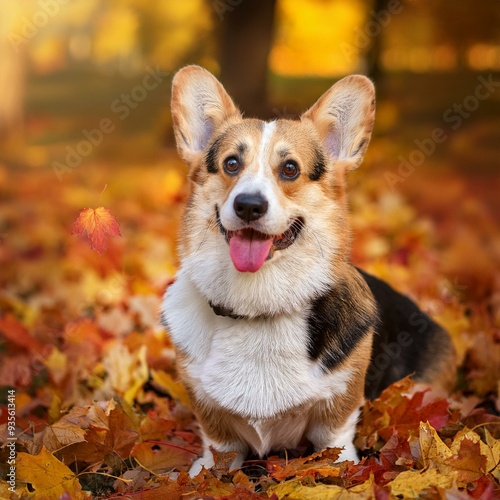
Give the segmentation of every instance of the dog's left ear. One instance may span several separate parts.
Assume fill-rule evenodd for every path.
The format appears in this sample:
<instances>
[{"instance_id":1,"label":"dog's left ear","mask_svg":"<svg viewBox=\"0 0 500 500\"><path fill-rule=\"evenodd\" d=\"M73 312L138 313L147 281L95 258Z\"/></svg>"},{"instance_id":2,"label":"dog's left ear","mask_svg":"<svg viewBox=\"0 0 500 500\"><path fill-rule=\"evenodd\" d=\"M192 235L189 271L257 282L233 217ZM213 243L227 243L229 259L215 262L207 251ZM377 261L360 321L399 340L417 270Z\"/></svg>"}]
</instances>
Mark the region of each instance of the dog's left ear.
<instances>
[{"instance_id":1,"label":"dog's left ear","mask_svg":"<svg viewBox=\"0 0 500 500\"><path fill-rule=\"evenodd\" d=\"M219 81L209 72L200 66L190 65L179 70L174 77L172 84L171 108L177 147L180 155L187 163L191 164L207 146L215 130L226 120L230 118L240 118L241 116L236 106Z\"/></svg>"},{"instance_id":2,"label":"dog's left ear","mask_svg":"<svg viewBox=\"0 0 500 500\"><path fill-rule=\"evenodd\" d=\"M308 110L302 115L301 119L308 119L312 121L318 132L327 152L332 159L344 162L349 170L356 168L362 160L370 139L375 117L375 92L373 84L367 77L360 75L352 75L342 79L335 84Z\"/></svg>"}]
</instances>

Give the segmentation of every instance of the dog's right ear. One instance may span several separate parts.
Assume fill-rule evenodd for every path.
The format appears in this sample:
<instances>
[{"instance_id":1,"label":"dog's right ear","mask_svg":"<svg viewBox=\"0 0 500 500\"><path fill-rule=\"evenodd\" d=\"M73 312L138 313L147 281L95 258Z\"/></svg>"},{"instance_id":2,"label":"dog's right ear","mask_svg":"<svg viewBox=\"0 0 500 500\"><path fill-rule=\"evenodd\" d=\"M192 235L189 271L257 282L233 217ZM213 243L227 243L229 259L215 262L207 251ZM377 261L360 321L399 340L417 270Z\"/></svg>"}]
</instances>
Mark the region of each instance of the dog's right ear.
<instances>
[{"instance_id":1,"label":"dog's right ear","mask_svg":"<svg viewBox=\"0 0 500 500\"><path fill-rule=\"evenodd\" d=\"M200 66L191 65L183 68L177 72L173 79L172 88L171 108L177 147L180 155L188 164L192 164L199 154L204 151L216 129L226 120L231 117L241 117L240 113L220 82L209 72Z\"/></svg>"}]
</instances>

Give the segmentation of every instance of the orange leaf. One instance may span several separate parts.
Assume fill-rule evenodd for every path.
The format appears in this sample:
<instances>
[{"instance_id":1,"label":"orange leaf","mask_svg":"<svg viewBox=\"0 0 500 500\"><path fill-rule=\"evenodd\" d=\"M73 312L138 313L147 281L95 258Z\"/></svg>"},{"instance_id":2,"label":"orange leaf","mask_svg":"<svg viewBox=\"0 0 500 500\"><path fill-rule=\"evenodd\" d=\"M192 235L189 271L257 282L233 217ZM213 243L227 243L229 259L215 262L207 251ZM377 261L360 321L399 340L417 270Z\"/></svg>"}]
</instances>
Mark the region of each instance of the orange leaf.
<instances>
[{"instance_id":1,"label":"orange leaf","mask_svg":"<svg viewBox=\"0 0 500 500\"><path fill-rule=\"evenodd\" d=\"M7 314L6 316L0 319L0 333L11 342L30 351L41 352L43 351L44 345L31 335L25 326L24 326L11 314Z\"/></svg>"},{"instance_id":2,"label":"orange leaf","mask_svg":"<svg viewBox=\"0 0 500 500\"><path fill-rule=\"evenodd\" d=\"M465 484L478 480L478 479L486 474L487 457L481 453L480 441L474 442L465 437L460 443L458 453L455 455L446 459L446 464L449 465L458 472L457 480Z\"/></svg>"},{"instance_id":3,"label":"orange leaf","mask_svg":"<svg viewBox=\"0 0 500 500\"><path fill-rule=\"evenodd\" d=\"M91 247L100 253L107 249L107 242L110 237L115 236L121 236L118 223L108 210L102 207L95 209L88 208L80 211L79 215L72 227L72 234L81 235L85 232L90 240Z\"/></svg>"},{"instance_id":4,"label":"orange leaf","mask_svg":"<svg viewBox=\"0 0 500 500\"><path fill-rule=\"evenodd\" d=\"M156 472L163 472L175 468L180 468L189 465L197 454L191 451L167 442L155 441L136 444L131 450L130 455L136 459L139 464L149 470Z\"/></svg>"}]
</instances>

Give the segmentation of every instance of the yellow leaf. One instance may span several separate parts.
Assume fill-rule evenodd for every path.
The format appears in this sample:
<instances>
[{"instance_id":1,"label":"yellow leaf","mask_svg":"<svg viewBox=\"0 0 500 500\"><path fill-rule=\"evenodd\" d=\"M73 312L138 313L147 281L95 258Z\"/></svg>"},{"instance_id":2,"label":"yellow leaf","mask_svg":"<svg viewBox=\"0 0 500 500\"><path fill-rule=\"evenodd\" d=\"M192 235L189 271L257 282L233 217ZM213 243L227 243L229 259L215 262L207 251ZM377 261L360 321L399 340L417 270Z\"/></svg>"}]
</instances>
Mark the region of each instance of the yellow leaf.
<instances>
[{"instance_id":1,"label":"yellow leaf","mask_svg":"<svg viewBox=\"0 0 500 500\"><path fill-rule=\"evenodd\" d=\"M442 474L436 469L429 469L423 472L412 470L405 471L398 475L393 481L388 484L391 488L391 493L392 497L409 498L419 498L421 493L427 488L433 486L439 487L445 489L451 488L455 479L456 472L454 471L449 474Z\"/></svg>"},{"instance_id":2,"label":"yellow leaf","mask_svg":"<svg viewBox=\"0 0 500 500\"><path fill-rule=\"evenodd\" d=\"M151 370L151 375L154 383L162 390L166 392L173 398L180 402L184 405L189 408L191 407L190 399L185 387L181 381L175 381L171 375L166 372L162 370Z\"/></svg>"},{"instance_id":3,"label":"yellow leaf","mask_svg":"<svg viewBox=\"0 0 500 500\"><path fill-rule=\"evenodd\" d=\"M67 371L67 356L61 351L54 347L48 357L44 362L44 363L48 370L51 377L55 384L60 385L66 375Z\"/></svg>"},{"instance_id":4,"label":"yellow leaf","mask_svg":"<svg viewBox=\"0 0 500 500\"><path fill-rule=\"evenodd\" d=\"M17 455L17 479L22 482L30 483L35 490L38 498L43 498L47 500L57 500L67 492L73 500L77 500L86 498L75 474L43 446L40 452L37 456L22 452Z\"/></svg>"},{"instance_id":5,"label":"yellow leaf","mask_svg":"<svg viewBox=\"0 0 500 500\"><path fill-rule=\"evenodd\" d=\"M447 458L451 457L453 453L440 438L434 428L427 422L421 422L419 439L421 451L421 457L423 461L424 467L438 467L441 473L447 473L449 468L443 464Z\"/></svg>"},{"instance_id":6,"label":"yellow leaf","mask_svg":"<svg viewBox=\"0 0 500 500\"><path fill-rule=\"evenodd\" d=\"M136 351L132 353L121 343L115 343L110 348L103 360L103 364L108 376L102 389L104 391L115 392L123 396L124 400L130 404L148 379L148 369L146 357L146 346L142 346Z\"/></svg>"},{"instance_id":7,"label":"yellow leaf","mask_svg":"<svg viewBox=\"0 0 500 500\"><path fill-rule=\"evenodd\" d=\"M2 479L0 482L0 499L9 499L13 498L13 491L13 487L17 497L14 498L30 498L30 494L27 487L22 487L19 483L14 486L14 482L10 483Z\"/></svg>"},{"instance_id":8,"label":"yellow leaf","mask_svg":"<svg viewBox=\"0 0 500 500\"><path fill-rule=\"evenodd\" d=\"M373 493L360 490L353 492L339 486L333 485L329 485L317 484L313 486L306 486L302 484L297 480L290 480L271 487L268 491L269 494L275 494L279 500L283 499L290 500L353 500L366 499L366 500L374 498Z\"/></svg>"},{"instance_id":9,"label":"yellow leaf","mask_svg":"<svg viewBox=\"0 0 500 500\"><path fill-rule=\"evenodd\" d=\"M494 438L486 428L485 430L486 441L488 448L488 452L486 453L487 461L487 470L500 482L500 440Z\"/></svg>"},{"instance_id":10,"label":"yellow leaf","mask_svg":"<svg viewBox=\"0 0 500 500\"><path fill-rule=\"evenodd\" d=\"M48 410L48 418L49 424L56 422L60 419L61 415L61 411L62 401L60 397L56 393L52 391L52 400L50 406Z\"/></svg>"}]
</instances>

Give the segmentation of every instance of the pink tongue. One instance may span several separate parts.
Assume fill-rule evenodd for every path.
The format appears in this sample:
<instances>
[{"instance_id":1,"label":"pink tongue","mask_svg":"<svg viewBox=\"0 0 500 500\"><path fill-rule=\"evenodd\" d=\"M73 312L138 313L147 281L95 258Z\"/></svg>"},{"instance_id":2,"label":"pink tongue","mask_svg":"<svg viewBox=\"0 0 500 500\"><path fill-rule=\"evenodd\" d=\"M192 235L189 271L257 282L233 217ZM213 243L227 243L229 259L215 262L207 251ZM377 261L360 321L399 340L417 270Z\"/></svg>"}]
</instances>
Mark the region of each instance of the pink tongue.
<instances>
[{"instance_id":1,"label":"pink tongue","mask_svg":"<svg viewBox=\"0 0 500 500\"><path fill-rule=\"evenodd\" d=\"M255 272L259 270L266 260L269 254L271 246L274 238L264 239L256 237L252 234L245 238L240 235L236 235L232 236L229 243L230 249L230 255L236 269L241 272Z\"/></svg>"}]
</instances>

